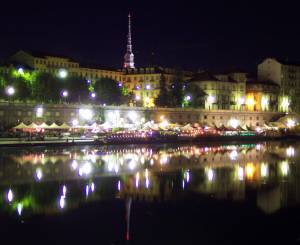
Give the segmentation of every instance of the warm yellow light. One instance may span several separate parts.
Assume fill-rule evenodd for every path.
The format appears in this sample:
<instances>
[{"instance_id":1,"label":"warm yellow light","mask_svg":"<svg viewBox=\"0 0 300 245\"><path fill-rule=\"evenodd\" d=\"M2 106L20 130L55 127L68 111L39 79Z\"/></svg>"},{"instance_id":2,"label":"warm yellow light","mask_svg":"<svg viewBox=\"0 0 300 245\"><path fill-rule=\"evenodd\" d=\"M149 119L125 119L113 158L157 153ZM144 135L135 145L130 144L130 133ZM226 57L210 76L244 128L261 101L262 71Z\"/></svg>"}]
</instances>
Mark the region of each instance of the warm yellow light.
<instances>
[{"instance_id":1,"label":"warm yellow light","mask_svg":"<svg viewBox=\"0 0 300 245\"><path fill-rule=\"evenodd\" d=\"M252 163L248 163L246 166L246 170L245 168L246 172L246 175L248 179L252 179L254 174L255 168L253 164Z\"/></svg>"},{"instance_id":2,"label":"warm yellow light","mask_svg":"<svg viewBox=\"0 0 300 245\"><path fill-rule=\"evenodd\" d=\"M288 118L290 119L287 119L287 126L288 128L292 128L296 126L296 121L292 119Z\"/></svg>"},{"instance_id":3,"label":"warm yellow light","mask_svg":"<svg viewBox=\"0 0 300 245\"><path fill-rule=\"evenodd\" d=\"M254 104L254 98L252 97L250 97L248 98L246 104L247 102L247 106L252 107Z\"/></svg>"},{"instance_id":4,"label":"warm yellow light","mask_svg":"<svg viewBox=\"0 0 300 245\"><path fill-rule=\"evenodd\" d=\"M263 163L261 165L261 177L267 177L268 173L268 165Z\"/></svg>"},{"instance_id":5,"label":"warm yellow light","mask_svg":"<svg viewBox=\"0 0 300 245\"><path fill-rule=\"evenodd\" d=\"M283 161L281 164L280 169L281 167L281 171L283 176L287 176L289 171L289 166L287 161Z\"/></svg>"},{"instance_id":6,"label":"warm yellow light","mask_svg":"<svg viewBox=\"0 0 300 245\"><path fill-rule=\"evenodd\" d=\"M239 125L239 121L236 119L231 119L229 120L229 124L232 128L236 129Z\"/></svg>"}]
</instances>

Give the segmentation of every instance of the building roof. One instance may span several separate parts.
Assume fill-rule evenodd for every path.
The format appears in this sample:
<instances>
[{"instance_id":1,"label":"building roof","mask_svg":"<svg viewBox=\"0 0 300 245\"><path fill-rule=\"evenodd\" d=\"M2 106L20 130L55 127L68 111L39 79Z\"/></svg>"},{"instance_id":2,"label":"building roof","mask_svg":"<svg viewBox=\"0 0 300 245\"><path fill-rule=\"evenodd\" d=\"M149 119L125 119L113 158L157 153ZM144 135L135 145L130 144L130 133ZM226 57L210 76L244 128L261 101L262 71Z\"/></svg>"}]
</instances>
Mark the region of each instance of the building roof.
<instances>
[{"instance_id":1,"label":"building roof","mask_svg":"<svg viewBox=\"0 0 300 245\"><path fill-rule=\"evenodd\" d=\"M279 63L283 65L298 66L300 66L300 60L294 60L287 58L281 58L269 57L265 59L264 58L263 62L267 59L271 59L275 60Z\"/></svg>"},{"instance_id":2,"label":"building roof","mask_svg":"<svg viewBox=\"0 0 300 245\"><path fill-rule=\"evenodd\" d=\"M191 82L208 81L221 81L215 77L215 76L210 73L206 71L198 73L197 73L188 81Z\"/></svg>"},{"instance_id":3,"label":"building roof","mask_svg":"<svg viewBox=\"0 0 300 245\"><path fill-rule=\"evenodd\" d=\"M249 85L259 85L259 84L263 85L267 85L271 86L280 87L278 84L272 81L266 81L268 80L263 81L259 81L255 79L247 79L246 84Z\"/></svg>"}]
</instances>

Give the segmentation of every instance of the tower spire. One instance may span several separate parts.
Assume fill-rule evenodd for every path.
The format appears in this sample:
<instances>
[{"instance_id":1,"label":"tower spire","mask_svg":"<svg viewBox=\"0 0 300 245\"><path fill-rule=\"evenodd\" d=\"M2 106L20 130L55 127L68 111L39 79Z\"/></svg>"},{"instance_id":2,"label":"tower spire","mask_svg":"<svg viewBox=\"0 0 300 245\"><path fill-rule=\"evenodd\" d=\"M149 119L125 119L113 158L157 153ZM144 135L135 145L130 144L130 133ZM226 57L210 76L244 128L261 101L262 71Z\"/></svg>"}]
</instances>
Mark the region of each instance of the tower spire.
<instances>
[{"instance_id":1,"label":"tower spire","mask_svg":"<svg viewBox=\"0 0 300 245\"><path fill-rule=\"evenodd\" d=\"M128 28L127 45L127 49L126 53L124 57L124 68L134 68L134 55L132 51L132 46L131 29L131 16L129 12L128 19Z\"/></svg>"}]
</instances>

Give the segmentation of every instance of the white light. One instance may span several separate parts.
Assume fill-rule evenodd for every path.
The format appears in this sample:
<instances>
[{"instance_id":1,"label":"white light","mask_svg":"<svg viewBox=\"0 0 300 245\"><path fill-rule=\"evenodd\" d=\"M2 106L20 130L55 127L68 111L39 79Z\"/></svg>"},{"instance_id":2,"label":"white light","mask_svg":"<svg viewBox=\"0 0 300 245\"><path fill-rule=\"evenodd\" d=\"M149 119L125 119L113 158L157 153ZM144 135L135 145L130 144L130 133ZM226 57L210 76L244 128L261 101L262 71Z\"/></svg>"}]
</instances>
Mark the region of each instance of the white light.
<instances>
[{"instance_id":1,"label":"white light","mask_svg":"<svg viewBox=\"0 0 300 245\"><path fill-rule=\"evenodd\" d=\"M292 147L290 147L286 149L286 153L288 157L294 157L295 153L295 149Z\"/></svg>"},{"instance_id":2,"label":"white light","mask_svg":"<svg viewBox=\"0 0 300 245\"><path fill-rule=\"evenodd\" d=\"M91 186L91 190L93 193L95 189L95 185L92 181L90 188Z\"/></svg>"},{"instance_id":3,"label":"white light","mask_svg":"<svg viewBox=\"0 0 300 245\"><path fill-rule=\"evenodd\" d=\"M86 185L85 190L86 197L88 197L89 193L89 187L90 186Z\"/></svg>"},{"instance_id":4,"label":"white light","mask_svg":"<svg viewBox=\"0 0 300 245\"><path fill-rule=\"evenodd\" d=\"M91 93L91 98L95 98L96 97L96 93L94 92Z\"/></svg>"},{"instance_id":5,"label":"white light","mask_svg":"<svg viewBox=\"0 0 300 245\"><path fill-rule=\"evenodd\" d=\"M292 128L295 127L296 123L295 120L289 118L288 120L287 118L287 126L288 128Z\"/></svg>"},{"instance_id":6,"label":"white light","mask_svg":"<svg viewBox=\"0 0 300 245\"><path fill-rule=\"evenodd\" d=\"M245 104L245 98L244 97L240 97L238 100L239 105L241 105Z\"/></svg>"},{"instance_id":7,"label":"white light","mask_svg":"<svg viewBox=\"0 0 300 245\"><path fill-rule=\"evenodd\" d=\"M132 170L136 167L136 163L135 160L131 159L128 165L130 170Z\"/></svg>"},{"instance_id":8,"label":"white light","mask_svg":"<svg viewBox=\"0 0 300 245\"><path fill-rule=\"evenodd\" d=\"M10 96L14 95L15 91L14 87L10 86L6 88L6 93Z\"/></svg>"},{"instance_id":9,"label":"white light","mask_svg":"<svg viewBox=\"0 0 300 245\"><path fill-rule=\"evenodd\" d=\"M150 182L148 178L147 177L145 183L147 190L149 188Z\"/></svg>"},{"instance_id":10,"label":"white light","mask_svg":"<svg viewBox=\"0 0 300 245\"><path fill-rule=\"evenodd\" d=\"M58 75L59 73L59 77L61 78L65 78L69 75L68 74L67 70L63 69L60 69Z\"/></svg>"},{"instance_id":11,"label":"white light","mask_svg":"<svg viewBox=\"0 0 300 245\"><path fill-rule=\"evenodd\" d=\"M233 150L230 154L229 156L232 161L237 159L238 154L236 150Z\"/></svg>"},{"instance_id":12,"label":"white light","mask_svg":"<svg viewBox=\"0 0 300 245\"><path fill-rule=\"evenodd\" d=\"M188 184L190 180L190 174L188 170L186 173L186 180Z\"/></svg>"},{"instance_id":13,"label":"white light","mask_svg":"<svg viewBox=\"0 0 300 245\"><path fill-rule=\"evenodd\" d=\"M65 185L63 185L62 191L63 195L61 196L65 197L66 195L67 189Z\"/></svg>"},{"instance_id":14,"label":"white light","mask_svg":"<svg viewBox=\"0 0 300 245\"><path fill-rule=\"evenodd\" d=\"M42 107L38 107L36 110L36 117L42 117L43 115L43 108Z\"/></svg>"},{"instance_id":15,"label":"white light","mask_svg":"<svg viewBox=\"0 0 300 245\"><path fill-rule=\"evenodd\" d=\"M128 114L129 119L133 122L135 122L137 118L137 113L134 111L130 111Z\"/></svg>"},{"instance_id":16,"label":"white light","mask_svg":"<svg viewBox=\"0 0 300 245\"><path fill-rule=\"evenodd\" d=\"M269 99L267 97L263 96L261 100L261 104L263 109L266 109L267 108L269 103Z\"/></svg>"},{"instance_id":17,"label":"white light","mask_svg":"<svg viewBox=\"0 0 300 245\"><path fill-rule=\"evenodd\" d=\"M78 166L78 164L76 160L73 160L71 165L73 170L76 170Z\"/></svg>"},{"instance_id":18,"label":"white light","mask_svg":"<svg viewBox=\"0 0 300 245\"><path fill-rule=\"evenodd\" d=\"M13 193L11 189L10 188L7 194L7 200L10 202L12 202L13 198Z\"/></svg>"},{"instance_id":19,"label":"white light","mask_svg":"<svg viewBox=\"0 0 300 245\"><path fill-rule=\"evenodd\" d=\"M191 101L192 98L189 94L187 97L186 95L186 100L189 101Z\"/></svg>"},{"instance_id":20,"label":"white light","mask_svg":"<svg viewBox=\"0 0 300 245\"><path fill-rule=\"evenodd\" d=\"M79 109L79 114L83 119L87 120L91 120L93 116L94 115L92 110L90 109Z\"/></svg>"},{"instance_id":21,"label":"white light","mask_svg":"<svg viewBox=\"0 0 300 245\"><path fill-rule=\"evenodd\" d=\"M244 178L244 169L242 167L238 167L238 177L241 182Z\"/></svg>"},{"instance_id":22,"label":"white light","mask_svg":"<svg viewBox=\"0 0 300 245\"><path fill-rule=\"evenodd\" d=\"M68 91L67 90L63 90L61 94L63 97L68 97Z\"/></svg>"},{"instance_id":23,"label":"white light","mask_svg":"<svg viewBox=\"0 0 300 245\"><path fill-rule=\"evenodd\" d=\"M209 104L213 104L215 101L215 97L211 95L209 97L208 95L207 101Z\"/></svg>"},{"instance_id":24,"label":"white light","mask_svg":"<svg viewBox=\"0 0 300 245\"><path fill-rule=\"evenodd\" d=\"M62 210L65 206L65 196L61 196L59 202L59 206Z\"/></svg>"},{"instance_id":25,"label":"white light","mask_svg":"<svg viewBox=\"0 0 300 245\"><path fill-rule=\"evenodd\" d=\"M139 173L136 173L136 176L135 185L137 189L139 186Z\"/></svg>"},{"instance_id":26,"label":"white light","mask_svg":"<svg viewBox=\"0 0 300 245\"><path fill-rule=\"evenodd\" d=\"M151 89L151 85L147 84L146 87L147 90L150 90Z\"/></svg>"},{"instance_id":27,"label":"white light","mask_svg":"<svg viewBox=\"0 0 300 245\"><path fill-rule=\"evenodd\" d=\"M186 181L182 180L182 187L184 190L185 186L185 182Z\"/></svg>"},{"instance_id":28,"label":"white light","mask_svg":"<svg viewBox=\"0 0 300 245\"><path fill-rule=\"evenodd\" d=\"M268 173L268 165L266 164L261 164L261 176L263 177L267 177Z\"/></svg>"},{"instance_id":29,"label":"white light","mask_svg":"<svg viewBox=\"0 0 300 245\"><path fill-rule=\"evenodd\" d=\"M90 163L88 162L87 162L80 168L79 169L79 175L82 176L83 174L88 175L92 172L92 167Z\"/></svg>"},{"instance_id":30,"label":"white light","mask_svg":"<svg viewBox=\"0 0 300 245\"><path fill-rule=\"evenodd\" d=\"M117 186L119 191L121 190L121 181L119 179L118 184Z\"/></svg>"},{"instance_id":31,"label":"white light","mask_svg":"<svg viewBox=\"0 0 300 245\"><path fill-rule=\"evenodd\" d=\"M42 179L43 175L42 171L39 167L37 170L36 168L36 178L40 181Z\"/></svg>"},{"instance_id":32,"label":"white light","mask_svg":"<svg viewBox=\"0 0 300 245\"><path fill-rule=\"evenodd\" d=\"M77 119L73 119L72 122L72 126L74 127L78 125L79 123Z\"/></svg>"},{"instance_id":33,"label":"white light","mask_svg":"<svg viewBox=\"0 0 300 245\"><path fill-rule=\"evenodd\" d=\"M19 216L21 216L22 211L23 207L24 206L20 203L18 203L17 206L17 211Z\"/></svg>"},{"instance_id":34,"label":"white light","mask_svg":"<svg viewBox=\"0 0 300 245\"><path fill-rule=\"evenodd\" d=\"M239 121L236 119L230 119L229 124L232 128L236 129L239 125Z\"/></svg>"},{"instance_id":35,"label":"white light","mask_svg":"<svg viewBox=\"0 0 300 245\"><path fill-rule=\"evenodd\" d=\"M289 166L287 161L283 161L281 164L280 169L281 167L281 171L284 176L287 176L289 171Z\"/></svg>"},{"instance_id":36,"label":"white light","mask_svg":"<svg viewBox=\"0 0 300 245\"><path fill-rule=\"evenodd\" d=\"M24 74L24 72L23 68L18 68L17 72L20 74Z\"/></svg>"},{"instance_id":37,"label":"white light","mask_svg":"<svg viewBox=\"0 0 300 245\"><path fill-rule=\"evenodd\" d=\"M142 98L138 95L136 95L135 98L136 100L140 100Z\"/></svg>"},{"instance_id":38,"label":"white light","mask_svg":"<svg viewBox=\"0 0 300 245\"><path fill-rule=\"evenodd\" d=\"M209 181L212 181L214 177L214 171L212 169L208 169L207 173L207 177Z\"/></svg>"}]
</instances>

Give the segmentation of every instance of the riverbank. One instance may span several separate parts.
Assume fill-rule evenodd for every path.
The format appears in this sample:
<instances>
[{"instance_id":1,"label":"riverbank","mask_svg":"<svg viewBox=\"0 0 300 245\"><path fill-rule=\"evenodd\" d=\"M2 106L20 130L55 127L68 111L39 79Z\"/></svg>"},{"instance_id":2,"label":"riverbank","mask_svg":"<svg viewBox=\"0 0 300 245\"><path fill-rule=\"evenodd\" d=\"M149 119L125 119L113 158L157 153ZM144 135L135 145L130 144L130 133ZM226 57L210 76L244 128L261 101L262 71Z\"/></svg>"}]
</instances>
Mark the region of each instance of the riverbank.
<instances>
[{"instance_id":1,"label":"riverbank","mask_svg":"<svg viewBox=\"0 0 300 245\"><path fill-rule=\"evenodd\" d=\"M250 136L221 136L209 135L211 136L187 137L175 137L143 138L133 138L113 139L113 138L102 140L89 138L85 139L72 139L68 138L66 139L30 141L22 139L0 139L0 147L23 147L54 146L63 146L67 147L67 146L100 145L110 145L133 144L150 144L173 143L196 143L200 144L204 143L235 142L245 142L249 143L254 142L275 140L300 139L300 136L294 135L272 136L264 136L260 135Z\"/></svg>"}]
</instances>

